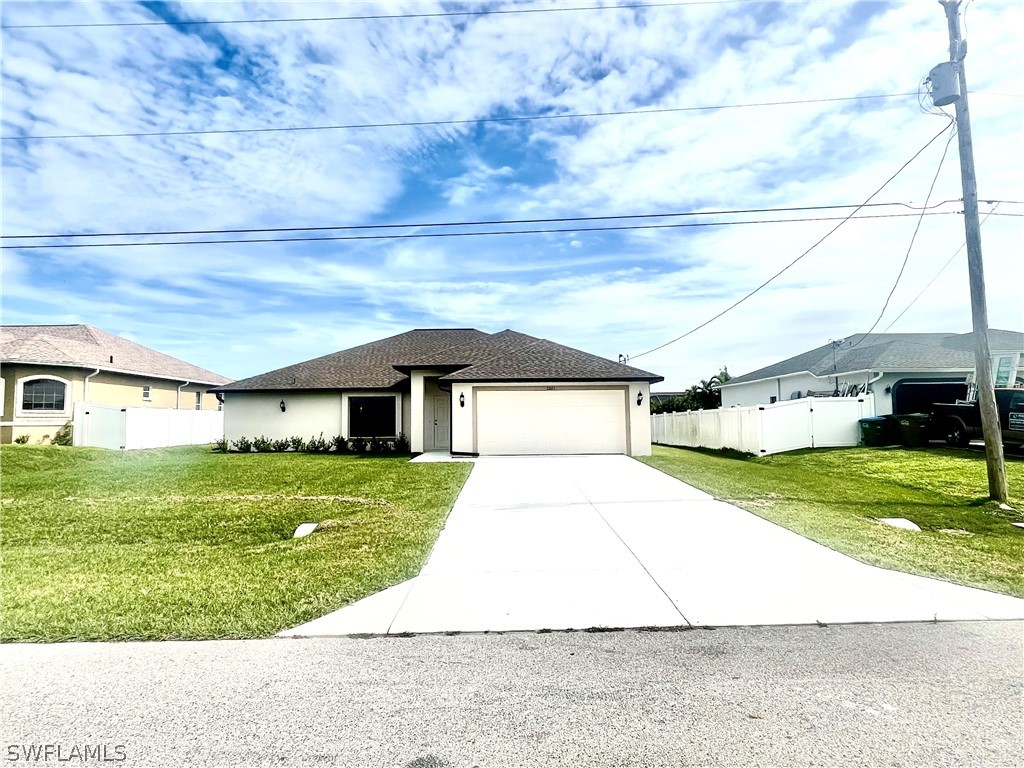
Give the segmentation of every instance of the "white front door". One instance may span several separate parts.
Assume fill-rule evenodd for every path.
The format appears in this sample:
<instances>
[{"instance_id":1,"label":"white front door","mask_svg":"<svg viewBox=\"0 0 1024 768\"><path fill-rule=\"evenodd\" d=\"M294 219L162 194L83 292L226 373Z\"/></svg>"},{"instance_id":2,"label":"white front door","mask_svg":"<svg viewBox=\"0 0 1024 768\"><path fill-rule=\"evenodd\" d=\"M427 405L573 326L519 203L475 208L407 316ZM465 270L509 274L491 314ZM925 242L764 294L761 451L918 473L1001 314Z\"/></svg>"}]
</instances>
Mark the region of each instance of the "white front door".
<instances>
[{"instance_id":1,"label":"white front door","mask_svg":"<svg viewBox=\"0 0 1024 768\"><path fill-rule=\"evenodd\" d=\"M450 448L450 395L446 394L444 395L435 395L434 400L433 448L437 449L446 449Z\"/></svg>"}]
</instances>

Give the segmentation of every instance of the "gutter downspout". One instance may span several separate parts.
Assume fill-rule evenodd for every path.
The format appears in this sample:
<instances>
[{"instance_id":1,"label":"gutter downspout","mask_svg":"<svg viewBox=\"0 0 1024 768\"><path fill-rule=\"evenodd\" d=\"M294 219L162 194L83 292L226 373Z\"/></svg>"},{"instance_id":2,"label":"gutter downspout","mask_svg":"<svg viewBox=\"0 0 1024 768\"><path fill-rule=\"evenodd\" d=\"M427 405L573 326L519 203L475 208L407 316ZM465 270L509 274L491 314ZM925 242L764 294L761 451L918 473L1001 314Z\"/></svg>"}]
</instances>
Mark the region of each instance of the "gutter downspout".
<instances>
[{"instance_id":1,"label":"gutter downspout","mask_svg":"<svg viewBox=\"0 0 1024 768\"><path fill-rule=\"evenodd\" d=\"M89 382L91 378L97 375L102 371L98 367L94 372L86 376L84 380L83 400L86 402L89 402Z\"/></svg>"},{"instance_id":2,"label":"gutter downspout","mask_svg":"<svg viewBox=\"0 0 1024 768\"><path fill-rule=\"evenodd\" d=\"M180 409L180 396L182 388L189 385L192 381L185 381L177 387L176 396L176 409Z\"/></svg>"}]
</instances>

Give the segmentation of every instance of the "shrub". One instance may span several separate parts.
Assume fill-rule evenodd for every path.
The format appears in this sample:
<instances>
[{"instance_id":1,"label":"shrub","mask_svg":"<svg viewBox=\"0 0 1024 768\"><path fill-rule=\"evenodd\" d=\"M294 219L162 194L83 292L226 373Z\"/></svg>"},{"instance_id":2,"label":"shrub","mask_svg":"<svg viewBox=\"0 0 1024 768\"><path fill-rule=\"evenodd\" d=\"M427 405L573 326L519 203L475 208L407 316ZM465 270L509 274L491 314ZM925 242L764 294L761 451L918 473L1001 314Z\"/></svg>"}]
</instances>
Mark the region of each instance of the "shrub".
<instances>
[{"instance_id":1,"label":"shrub","mask_svg":"<svg viewBox=\"0 0 1024 768\"><path fill-rule=\"evenodd\" d=\"M256 452L270 452L272 449L272 441L264 436L263 435L253 440L253 447Z\"/></svg>"},{"instance_id":2,"label":"shrub","mask_svg":"<svg viewBox=\"0 0 1024 768\"><path fill-rule=\"evenodd\" d=\"M310 452L319 453L326 453L330 448L330 443L323 438L323 433L322 431L318 437L312 437L306 445L306 450Z\"/></svg>"},{"instance_id":3,"label":"shrub","mask_svg":"<svg viewBox=\"0 0 1024 768\"><path fill-rule=\"evenodd\" d=\"M370 441L368 447L368 452L372 454L380 454L384 452L384 442L378 436L373 436Z\"/></svg>"},{"instance_id":4,"label":"shrub","mask_svg":"<svg viewBox=\"0 0 1024 768\"><path fill-rule=\"evenodd\" d=\"M73 442L72 437L72 425L70 421L67 421L55 434L52 440L52 445L65 446L71 446Z\"/></svg>"},{"instance_id":5,"label":"shrub","mask_svg":"<svg viewBox=\"0 0 1024 768\"><path fill-rule=\"evenodd\" d=\"M233 447L236 451L246 453L251 452L253 444L249 438L243 436L232 442Z\"/></svg>"},{"instance_id":6,"label":"shrub","mask_svg":"<svg viewBox=\"0 0 1024 768\"><path fill-rule=\"evenodd\" d=\"M14 443L23 445L28 443L30 438L28 434L24 434L17 437L13 440Z\"/></svg>"},{"instance_id":7,"label":"shrub","mask_svg":"<svg viewBox=\"0 0 1024 768\"><path fill-rule=\"evenodd\" d=\"M410 452L410 445L407 437L404 433L400 433L395 441L394 440L393 448L395 452L404 454Z\"/></svg>"},{"instance_id":8,"label":"shrub","mask_svg":"<svg viewBox=\"0 0 1024 768\"><path fill-rule=\"evenodd\" d=\"M350 453L348 441L344 436L336 435L330 441L331 445L336 453L343 454Z\"/></svg>"},{"instance_id":9,"label":"shrub","mask_svg":"<svg viewBox=\"0 0 1024 768\"><path fill-rule=\"evenodd\" d=\"M274 439L271 444L271 450L275 452L282 452L287 451L290 446L290 441L287 439Z\"/></svg>"},{"instance_id":10,"label":"shrub","mask_svg":"<svg viewBox=\"0 0 1024 768\"><path fill-rule=\"evenodd\" d=\"M297 436L293 436L288 439L289 444L294 451L299 452L303 451L305 448L305 442L301 437Z\"/></svg>"},{"instance_id":11,"label":"shrub","mask_svg":"<svg viewBox=\"0 0 1024 768\"><path fill-rule=\"evenodd\" d=\"M359 454L363 454L367 452L367 442L365 438L361 437L356 437L351 440L352 452Z\"/></svg>"},{"instance_id":12,"label":"shrub","mask_svg":"<svg viewBox=\"0 0 1024 768\"><path fill-rule=\"evenodd\" d=\"M228 442L226 438L221 438L214 441L213 446L213 452L226 453L229 447Z\"/></svg>"}]
</instances>

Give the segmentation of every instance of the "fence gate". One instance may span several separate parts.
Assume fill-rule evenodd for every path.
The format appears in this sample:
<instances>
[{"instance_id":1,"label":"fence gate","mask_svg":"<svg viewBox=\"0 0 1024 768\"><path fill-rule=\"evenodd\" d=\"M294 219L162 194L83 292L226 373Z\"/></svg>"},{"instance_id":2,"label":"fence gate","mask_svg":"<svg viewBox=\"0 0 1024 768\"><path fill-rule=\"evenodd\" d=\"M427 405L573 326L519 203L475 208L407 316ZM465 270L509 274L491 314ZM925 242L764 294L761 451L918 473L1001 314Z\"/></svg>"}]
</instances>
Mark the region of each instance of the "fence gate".
<instances>
[{"instance_id":1,"label":"fence gate","mask_svg":"<svg viewBox=\"0 0 1024 768\"><path fill-rule=\"evenodd\" d=\"M223 412L152 408L124 408L80 402L75 404L73 427L73 445L99 447L119 450L211 443L223 437Z\"/></svg>"},{"instance_id":2,"label":"fence gate","mask_svg":"<svg viewBox=\"0 0 1024 768\"><path fill-rule=\"evenodd\" d=\"M767 405L652 415L652 441L659 444L690 447L729 448L759 455L765 455L812 447L847 447L860 445L859 419L874 415L874 396L869 394L855 397L806 398Z\"/></svg>"}]
</instances>

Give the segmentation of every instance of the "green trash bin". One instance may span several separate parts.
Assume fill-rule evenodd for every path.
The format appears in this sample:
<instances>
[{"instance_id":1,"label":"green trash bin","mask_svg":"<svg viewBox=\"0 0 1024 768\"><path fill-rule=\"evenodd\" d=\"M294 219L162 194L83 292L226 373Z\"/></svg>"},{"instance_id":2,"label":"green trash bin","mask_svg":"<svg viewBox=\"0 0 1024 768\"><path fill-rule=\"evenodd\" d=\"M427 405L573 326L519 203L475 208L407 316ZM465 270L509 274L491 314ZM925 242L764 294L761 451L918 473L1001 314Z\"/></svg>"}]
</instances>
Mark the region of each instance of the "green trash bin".
<instances>
[{"instance_id":1,"label":"green trash bin","mask_svg":"<svg viewBox=\"0 0 1024 768\"><path fill-rule=\"evenodd\" d=\"M902 445L906 447L926 447L929 443L929 414L914 413L916 414L899 414L898 420Z\"/></svg>"},{"instance_id":2,"label":"green trash bin","mask_svg":"<svg viewBox=\"0 0 1024 768\"><path fill-rule=\"evenodd\" d=\"M888 432L888 425L884 417L867 417L859 420L861 435L861 441L865 446L874 447L880 447L890 444Z\"/></svg>"}]
</instances>

